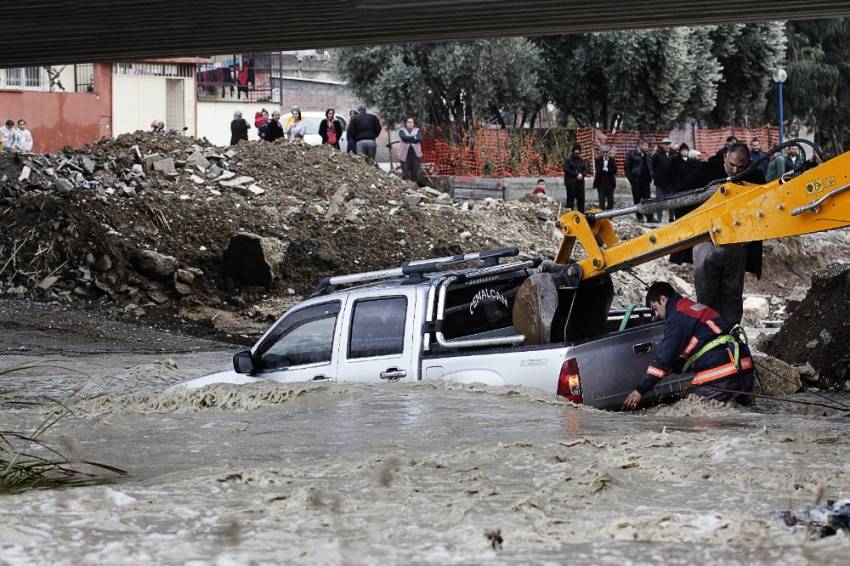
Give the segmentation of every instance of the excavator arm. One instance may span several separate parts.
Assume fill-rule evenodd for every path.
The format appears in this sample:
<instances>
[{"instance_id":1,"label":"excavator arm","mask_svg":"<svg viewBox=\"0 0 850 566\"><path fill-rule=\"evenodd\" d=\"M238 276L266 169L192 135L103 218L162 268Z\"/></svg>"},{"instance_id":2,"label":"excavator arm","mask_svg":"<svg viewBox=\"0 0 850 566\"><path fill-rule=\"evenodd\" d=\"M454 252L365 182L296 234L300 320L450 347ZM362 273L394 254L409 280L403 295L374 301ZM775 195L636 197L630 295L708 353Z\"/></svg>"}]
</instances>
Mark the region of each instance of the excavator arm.
<instances>
[{"instance_id":1,"label":"excavator arm","mask_svg":"<svg viewBox=\"0 0 850 566\"><path fill-rule=\"evenodd\" d=\"M744 243L839 229L850 226L850 151L792 178L784 178L762 185L726 183L719 186L709 198L696 209L672 223L664 225L632 239L620 241L609 218L619 215L617 211L592 211L586 215L573 210L559 217L558 226L564 237L555 259L556 264L566 265L573 254L576 242L580 243L586 256L576 261L581 268L582 281L651 261L702 242L712 241L717 245ZM620 211L625 214L639 210L635 209Z\"/></svg>"}]
</instances>

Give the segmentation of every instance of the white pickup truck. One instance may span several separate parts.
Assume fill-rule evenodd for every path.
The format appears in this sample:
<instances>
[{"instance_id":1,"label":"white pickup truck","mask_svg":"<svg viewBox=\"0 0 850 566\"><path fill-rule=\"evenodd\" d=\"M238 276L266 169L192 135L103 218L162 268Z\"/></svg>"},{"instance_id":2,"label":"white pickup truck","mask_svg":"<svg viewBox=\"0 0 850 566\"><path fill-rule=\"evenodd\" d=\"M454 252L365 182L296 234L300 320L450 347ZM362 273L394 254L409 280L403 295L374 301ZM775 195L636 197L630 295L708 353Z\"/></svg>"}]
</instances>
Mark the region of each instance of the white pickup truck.
<instances>
[{"instance_id":1,"label":"white pickup truck","mask_svg":"<svg viewBox=\"0 0 850 566\"><path fill-rule=\"evenodd\" d=\"M493 386L516 385L536 388L599 408L619 407L640 380L663 334L663 322L654 321L648 308L609 312L605 325L583 338L527 346L525 336L517 335L512 324L514 302L520 285L534 273L541 260L519 259L500 264L499 259L518 255L515 248L405 263L401 268L323 279L311 297L286 312L251 349L234 355L233 368L181 383L178 387L197 388L216 383L246 384L268 379L280 382L331 381L397 383L438 379L461 383L480 383ZM670 377L645 397L649 399L679 394L687 378ZM573 301L569 310L581 335L581 301ZM452 264L466 264L483 260L483 267L447 270Z\"/></svg>"}]
</instances>

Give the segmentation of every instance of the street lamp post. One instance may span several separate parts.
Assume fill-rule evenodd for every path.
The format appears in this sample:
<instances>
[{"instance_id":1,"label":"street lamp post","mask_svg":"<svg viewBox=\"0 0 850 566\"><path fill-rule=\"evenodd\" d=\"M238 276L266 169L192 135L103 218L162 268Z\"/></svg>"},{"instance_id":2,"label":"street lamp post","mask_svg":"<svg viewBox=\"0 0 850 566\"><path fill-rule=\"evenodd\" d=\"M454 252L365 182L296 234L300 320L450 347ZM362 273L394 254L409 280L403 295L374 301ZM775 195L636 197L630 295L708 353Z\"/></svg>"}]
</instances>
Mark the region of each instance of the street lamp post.
<instances>
[{"instance_id":1,"label":"street lamp post","mask_svg":"<svg viewBox=\"0 0 850 566\"><path fill-rule=\"evenodd\" d=\"M784 143L784 119L783 96L783 84L787 78L787 73L783 68L778 68L773 73L773 79L778 85L778 113L780 144Z\"/></svg>"}]
</instances>

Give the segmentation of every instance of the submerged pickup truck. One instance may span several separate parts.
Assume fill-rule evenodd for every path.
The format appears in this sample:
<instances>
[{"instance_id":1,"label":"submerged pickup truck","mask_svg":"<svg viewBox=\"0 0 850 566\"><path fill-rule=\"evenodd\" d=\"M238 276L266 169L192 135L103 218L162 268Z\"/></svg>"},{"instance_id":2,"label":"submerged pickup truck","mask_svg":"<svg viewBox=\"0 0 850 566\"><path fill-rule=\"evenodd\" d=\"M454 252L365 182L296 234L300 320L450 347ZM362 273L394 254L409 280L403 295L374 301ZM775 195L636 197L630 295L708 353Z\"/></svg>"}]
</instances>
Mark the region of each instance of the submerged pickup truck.
<instances>
[{"instance_id":1,"label":"submerged pickup truck","mask_svg":"<svg viewBox=\"0 0 850 566\"><path fill-rule=\"evenodd\" d=\"M401 268L323 279L310 298L292 308L273 324L251 349L234 355L233 368L184 382L177 387L197 388L216 383L246 384L264 380L283 382L329 381L402 383L438 379L461 383L480 383L493 386L516 385L541 389L598 408L619 407L644 374L663 333L663 322L653 320L649 309L611 310L595 336L531 344L513 328L515 302L520 285L536 272L541 260L516 258L516 248L405 263ZM646 396L647 400L679 395L686 380L672 375ZM476 261L484 264L478 267L447 268ZM570 316L577 305L575 299L569 306ZM512 261L499 263L508 256Z\"/></svg>"}]
</instances>

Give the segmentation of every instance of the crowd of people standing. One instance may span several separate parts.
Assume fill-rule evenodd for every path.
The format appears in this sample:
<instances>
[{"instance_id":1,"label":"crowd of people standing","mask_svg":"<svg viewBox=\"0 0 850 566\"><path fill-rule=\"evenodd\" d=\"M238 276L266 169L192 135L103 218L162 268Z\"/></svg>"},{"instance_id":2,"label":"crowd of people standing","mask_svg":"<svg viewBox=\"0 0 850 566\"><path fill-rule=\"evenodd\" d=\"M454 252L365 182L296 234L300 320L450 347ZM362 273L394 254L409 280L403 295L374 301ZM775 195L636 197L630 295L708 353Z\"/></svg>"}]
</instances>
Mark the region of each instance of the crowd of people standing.
<instances>
[{"instance_id":1,"label":"crowd of people standing","mask_svg":"<svg viewBox=\"0 0 850 566\"><path fill-rule=\"evenodd\" d=\"M341 149L341 141L345 140L347 152L365 156L374 161L377 155L377 140L383 129L378 117L368 112L363 104L356 109L350 111L348 124L344 127L334 108L328 108L318 127L318 134L322 144ZM264 109L255 114L254 127L258 130L259 139L270 142L283 138L292 143L303 143L308 132L301 110L297 105L293 105L284 121L279 111L271 113ZM422 155L421 143L422 139L422 131L415 125L415 119L408 117L399 131L398 156L401 166L401 172L404 179L416 180ZM231 124L231 145L235 145L243 140L248 141L248 131L252 128L239 110L234 115Z\"/></svg>"},{"instance_id":2,"label":"crowd of people standing","mask_svg":"<svg viewBox=\"0 0 850 566\"><path fill-rule=\"evenodd\" d=\"M649 144L645 139L640 139L635 148L627 152L622 172L629 184L634 205L653 197L653 185L656 198L673 194L704 162L700 152L693 149L686 143L675 145L671 139L665 137L654 151L650 151ZM748 146L740 143L736 136L729 136L724 145L714 156L722 159L731 146L743 146L748 150L747 163L757 164L757 169L764 175L765 181L771 181L798 167L802 159L799 149L795 146L789 147L787 152L776 151L768 161L758 138L753 138ZM588 162L581 156L582 146L577 143L572 146L570 154L563 160L564 182L566 193L566 208L585 212L585 179L589 171ZM621 172L609 146L603 145L594 161L593 187L597 193L599 209L608 210L613 209L617 175ZM654 223L663 221L662 214L657 217L650 215L645 218L643 214L637 213L637 221ZM674 221L674 211L667 211L667 221Z\"/></svg>"},{"instance_id":3,"label":"crowd of people standing","mask_svg":"<svg viewBox=\"0 0 850 566\"><path fill-rule=\"evenodd\" d=\"M30 153L33 148L33 139L32 134L27 127L26 119L19 119L16 123L10 119L5 122L4 127L0 127L0 144L2 144L2 153Z\"/></svg>"}]
</instances>

